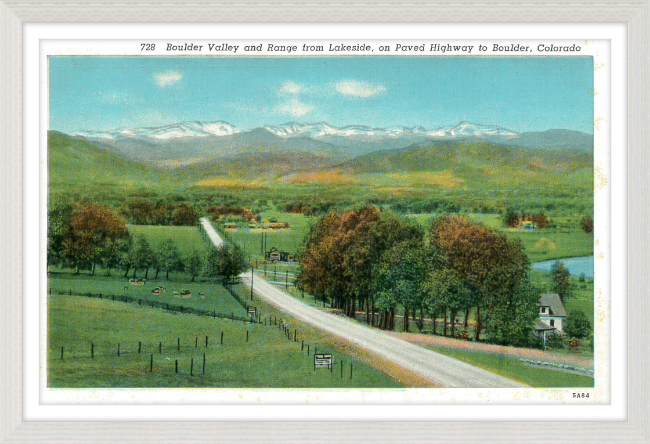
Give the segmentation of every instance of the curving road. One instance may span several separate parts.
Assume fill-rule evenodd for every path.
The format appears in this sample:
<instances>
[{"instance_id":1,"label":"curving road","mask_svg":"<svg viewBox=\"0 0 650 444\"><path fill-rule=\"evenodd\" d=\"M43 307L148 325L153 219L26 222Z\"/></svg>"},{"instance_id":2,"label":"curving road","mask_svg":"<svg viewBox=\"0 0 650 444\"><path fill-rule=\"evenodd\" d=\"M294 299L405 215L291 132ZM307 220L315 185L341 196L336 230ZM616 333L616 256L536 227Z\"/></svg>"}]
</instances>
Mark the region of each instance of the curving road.
<instances>
[{"instance_id":1,"label":"curving road","mask_svg":"<svg viewBox=\"0 0 650 444\"><path fill-rule=\"evenodd\" d=\"M454 388L494 388L523 387L524 385L468 364L394 337L382 332L344 318L324 312L301 302L265 281L256 273L253 281L254 293L296 318L342 338L393 362L445 387ZM251 282L251 272L241 274L243 282L250 288Z\"/></svg>"}]
</instances>

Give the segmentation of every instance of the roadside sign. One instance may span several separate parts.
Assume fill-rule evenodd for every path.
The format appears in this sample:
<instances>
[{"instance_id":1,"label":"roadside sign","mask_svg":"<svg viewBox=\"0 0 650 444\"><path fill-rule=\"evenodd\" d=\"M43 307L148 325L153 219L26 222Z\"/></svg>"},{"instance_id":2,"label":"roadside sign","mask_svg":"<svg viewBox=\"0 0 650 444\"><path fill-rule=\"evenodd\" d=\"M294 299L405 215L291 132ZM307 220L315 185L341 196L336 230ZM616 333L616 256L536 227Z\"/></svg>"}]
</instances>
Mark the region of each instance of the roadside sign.
<instances>
[{"instance_id":1,"label":"roadside sign","mask_svg":"<svg viewBox=\"0 0 650 444\"><path fill-rule=\"evenodd\" d=\"M257 317L257 311L255 307L252 307L248 309L248 315L254 318Z\"/></svg>"},{"instance_id":2,"label":"roadside sign","mask_svg":"<svg viewBox=\"0 0 650 444\"><path fill-rule=\"evenodd\" d=\"M314 369L319 368L327 368L332 369L333 365L333 356L330 354L315 354L314 357Z\"/></svg>"}]
</instances>

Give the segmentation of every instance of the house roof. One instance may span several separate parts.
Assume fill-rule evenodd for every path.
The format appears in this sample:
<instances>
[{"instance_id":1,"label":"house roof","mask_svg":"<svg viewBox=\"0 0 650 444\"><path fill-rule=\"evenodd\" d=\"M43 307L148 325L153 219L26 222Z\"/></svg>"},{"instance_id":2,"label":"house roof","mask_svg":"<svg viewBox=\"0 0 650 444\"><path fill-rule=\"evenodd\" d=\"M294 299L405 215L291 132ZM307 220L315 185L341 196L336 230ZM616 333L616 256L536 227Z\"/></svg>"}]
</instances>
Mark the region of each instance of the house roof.
<instances>
[{"instance_id":1,"label":"house roof","mask_svg":"<svg viewBox=\"0 0 650 444\"><path fill-rule=\"evenodd\" d=\"M545 331L556 330L556 328L555 327L551 327L540 320L538 319L535 324L534 329L537 331Z\"/></svg>"},{"instance_id":2,"label":"house roof","mask_svg":"<svg viewBox=\"0 0 650 444\"><path fill-rule=\"evenodd\" d=\"M566 317L567 315L563 305L560 298L558 294L542 294L540 298L539 306L545 306L550 307L551 315L555 316Z\"/></svg>"}]
</instances>

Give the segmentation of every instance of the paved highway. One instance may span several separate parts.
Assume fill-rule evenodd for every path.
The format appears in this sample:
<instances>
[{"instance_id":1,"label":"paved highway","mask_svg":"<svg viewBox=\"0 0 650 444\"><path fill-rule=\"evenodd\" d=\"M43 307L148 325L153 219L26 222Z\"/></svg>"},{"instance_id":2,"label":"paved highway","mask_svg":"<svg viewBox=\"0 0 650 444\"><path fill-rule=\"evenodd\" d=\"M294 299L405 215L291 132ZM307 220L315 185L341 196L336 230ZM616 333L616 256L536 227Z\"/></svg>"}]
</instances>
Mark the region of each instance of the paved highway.
<instances>
[{"instance_id":1,"label":"paved highway","mask_svg":"<svg viewBox=\"0 0 650 444\"><path fill-rule=\"evenodd\" d=\"M305 304L267 282L256 273L253 281L254 293L295 318L347 340L445 387L454 388L495 388L524 387L516 382L471 365L407 342L340 316L334 315ZM250 288L251 282L251 272L241 274L244 283Z\"/></svg>"},{"instance_id":2,"label":"paved highway","mask_svg":"<svg viewBox=\"0 0 650 444\"><path fill-rule=\"evenodd\" d=\"M200 218L200 222L205 232L215 247L219 249L225 245L225 241L221 237L216 231L206 217Z\"/></svg>"}]
</instances>

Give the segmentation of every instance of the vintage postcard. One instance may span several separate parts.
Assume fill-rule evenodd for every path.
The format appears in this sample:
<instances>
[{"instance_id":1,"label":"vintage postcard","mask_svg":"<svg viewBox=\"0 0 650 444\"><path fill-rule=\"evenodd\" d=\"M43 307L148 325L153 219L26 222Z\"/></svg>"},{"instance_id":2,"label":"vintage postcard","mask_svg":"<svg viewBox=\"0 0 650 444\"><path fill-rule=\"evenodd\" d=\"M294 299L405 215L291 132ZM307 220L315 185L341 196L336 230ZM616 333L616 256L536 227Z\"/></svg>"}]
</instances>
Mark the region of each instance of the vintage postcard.
<instances>
[{"instance_id":1,"label":"vintage postcard","mask_svg":"<svg viewBox=\"0 0 650 444\"><path fill-rule=\"evenodd\" d=\"M41 92L47 120L42 217L48 220L43 260L42 391L49 402L170 402L182 398L201 403L518 403L609 403L609 183L608 44L603 41L316 41L165 41L157 40L72 44L52 42L44 48L41 68L46 81Z\"/></svg>"}]
</instances>

